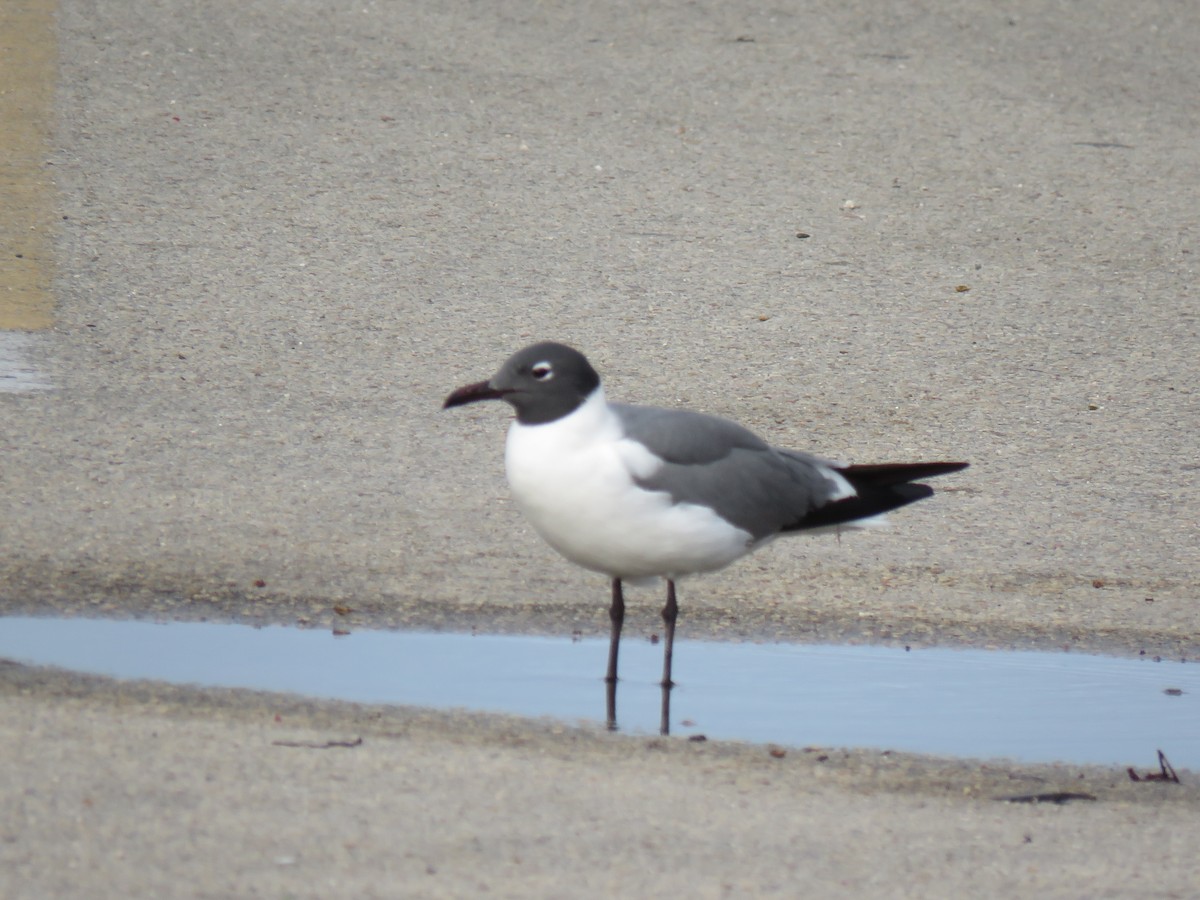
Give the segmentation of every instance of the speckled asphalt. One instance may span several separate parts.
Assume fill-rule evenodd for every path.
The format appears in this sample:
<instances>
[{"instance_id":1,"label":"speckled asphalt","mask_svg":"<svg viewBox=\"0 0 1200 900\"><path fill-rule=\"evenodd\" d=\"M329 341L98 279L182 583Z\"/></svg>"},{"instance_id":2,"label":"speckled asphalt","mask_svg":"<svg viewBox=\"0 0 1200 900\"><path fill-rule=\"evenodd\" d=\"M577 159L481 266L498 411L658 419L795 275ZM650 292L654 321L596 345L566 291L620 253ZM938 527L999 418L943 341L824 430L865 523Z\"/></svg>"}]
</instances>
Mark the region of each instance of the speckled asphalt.
<instances>
[{"instance_id":1,"label":"speckled asphalt","mask_svg":"<svg viewBox=\"0 0 1200 900\"><path fill-rule=\"evenodd\" d=\"M857 462L960 457L974 464L880 533L780 542L721 574L681 585L681 635L1053 647L1200 656L1200 486L1196 191L1200 10L1166 0L1067 7L1029 2L742 4L383 3L93 4L61 0L57 116L47 167L58 189L56 324L24 350L53 390L0 395L0 610L392 627L604 632L605 581L560 561L519 518L503 487L501 409L439 410L450 388L488 376L513 349L537 339L562 339L589 353L615 399L693 407L740 420L775 443ZM958 897L1196 896L1200 798L1195 786L1133 785L1124 773L911 759L837 750L810 753L638 739L534 723L108 683L0 665L0 894L7 896L417 896L772 895ZM998 803L993 797L1075 789L1100 799L1050 807ZM658 594L632 593L629 629L655 629ZM280 748L277 737L312 742L363 735L357 748Z\"/></svg>"}]
</instances>

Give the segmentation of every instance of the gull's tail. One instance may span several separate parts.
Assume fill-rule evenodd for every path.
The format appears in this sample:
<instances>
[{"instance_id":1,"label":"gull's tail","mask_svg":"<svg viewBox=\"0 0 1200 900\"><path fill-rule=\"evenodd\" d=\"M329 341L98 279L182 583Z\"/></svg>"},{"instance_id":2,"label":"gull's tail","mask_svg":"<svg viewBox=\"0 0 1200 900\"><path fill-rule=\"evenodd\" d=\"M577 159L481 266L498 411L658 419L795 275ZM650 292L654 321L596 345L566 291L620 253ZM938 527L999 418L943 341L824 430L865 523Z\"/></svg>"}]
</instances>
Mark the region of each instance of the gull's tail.
<instances>
[{"instance_id":1,"label":"gull's tail","mask_svg":"<svg viewBox=\"0 0 1200 900\"><path fill-rule=\"evenodd\" d=\"M842 525L851 526L872 524L866 521L890 511L931 496L935 492L927 485L912 482L959 471L968 467L966 462L929 462L925 463L875 464L832 467L832 471L845 480L853 492L809 512L799 521L782 530L786 531L807 530Z\"/></svg>"}]
</instances>

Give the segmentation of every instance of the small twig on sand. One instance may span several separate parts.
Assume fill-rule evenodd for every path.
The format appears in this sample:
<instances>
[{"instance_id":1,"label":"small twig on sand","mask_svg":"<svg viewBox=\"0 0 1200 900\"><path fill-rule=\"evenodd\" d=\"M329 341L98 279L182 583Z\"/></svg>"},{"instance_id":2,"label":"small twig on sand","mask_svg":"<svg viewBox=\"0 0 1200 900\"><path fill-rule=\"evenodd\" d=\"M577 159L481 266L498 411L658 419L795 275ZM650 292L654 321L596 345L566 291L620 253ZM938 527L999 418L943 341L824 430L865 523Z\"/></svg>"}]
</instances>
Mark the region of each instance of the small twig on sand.
<instances>
[{"instance_id":1,"label":"small twig on sand","mask_svg":"<svg viewBox=\"0 0 1200 900\"><path fill-rule=\"evenodd\" d=\"M1180 783L1179 777L1161 749L1157 751L1160 768L1160 772L1152 772L1139 776L1131 766L1127 771L1131 780L1135 782L1147 781L1154 782Z\"/></svg>"},{"instance_id":2,"label":"small twig on sand","mask_svg":"<svg viewBox=\"0 0 1200 900\"><path fill-rule=\"evenodd\" d=\"M339 741L335 740L323 742L292 741L280 740L272 741L272 745L286 747L317 749L342 748L351 748L359 746L364 742L360 736L352 740Z\"/></svg>"},{"instance_id":3,"label":"small twig on sand","mask_svg":"<svg viewBox=\"0 0 1200 900\"><path fill-rule=\"evenodd\" d=\"M1033 804L1046 803L1052 803L1061 805L1074 800L1093 801L1097 799L1094 795L1080 792L1052 792L1046 793L996 798L1003 801L1013 803L1029 803Z\"/></svg>"}]
</instances>

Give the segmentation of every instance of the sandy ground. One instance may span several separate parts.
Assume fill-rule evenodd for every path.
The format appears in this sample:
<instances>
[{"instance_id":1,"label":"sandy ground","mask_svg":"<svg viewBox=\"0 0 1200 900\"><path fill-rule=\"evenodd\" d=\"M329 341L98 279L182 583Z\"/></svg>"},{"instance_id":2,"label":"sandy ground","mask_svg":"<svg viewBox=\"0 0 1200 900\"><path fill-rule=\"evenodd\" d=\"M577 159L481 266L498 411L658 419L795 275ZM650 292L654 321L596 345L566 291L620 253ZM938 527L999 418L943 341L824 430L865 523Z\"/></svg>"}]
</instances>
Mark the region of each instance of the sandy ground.
<instances>
[{"instance_id":1,"label":"sandy ground","mask_svg":"<svg viewBox=\"0 0 1200 900\"><path fill-rule=\"evenodd\" d=\"M777 544L721 574L681 586L682 634L1200 653L1200 487L1196 193L1200 8L1180 3L821 3L753 8L726 4L384 3L61 4L57 120L48 168L58 189L57 324L30 345L55 390L0 396L0 609L329 624L350 604L349 625L603 632L606 584L558 560L519 519L503 488L501 409L438 410L449 389L488 376L513 349L538 338L564 339L589 353L615 398L696 408L737 418L778 444L856 461L963 457L974 464L884 532ZM838 750L804 753L609 735L536 723L110 683L1 666L0 894L17 897L761 894L875 897L1200 896L1200 794L1195 786L1132 785L1122 772L926 760ZM994 798L1052 791L1082 791L1098 799L1038 807ZM654 630L657 595L631 595L630 633ZM279 747L355 737L356 747Z\"/></svg>"}]
</instances>

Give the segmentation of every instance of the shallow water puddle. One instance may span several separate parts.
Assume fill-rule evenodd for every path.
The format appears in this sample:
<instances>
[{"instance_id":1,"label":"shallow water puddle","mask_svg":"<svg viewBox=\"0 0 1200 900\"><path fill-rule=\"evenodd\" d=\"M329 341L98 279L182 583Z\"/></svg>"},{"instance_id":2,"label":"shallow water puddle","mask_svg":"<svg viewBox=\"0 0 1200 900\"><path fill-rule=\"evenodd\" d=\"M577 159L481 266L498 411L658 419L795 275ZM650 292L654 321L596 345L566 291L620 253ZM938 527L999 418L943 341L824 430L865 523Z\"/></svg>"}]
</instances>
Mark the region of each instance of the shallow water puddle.
<instances>
[{"instance_id":1,"label":"shallow water puddle","mask_svg":"<svg viewBox=\"0 0 1200 900\"><path fill-rule=\"evenodd\" d=\"M965 757L1130 765L1149 770L1161 748L1176 768L1200 768L1200 664L1077 654L841 646L678 641L675 650L676 687L672 693L672 733L799 746L869 747ZM604 723L606 639L364 631L338 637L326 631L288 627L0 617L0 657L89 673L211 686L243 687L365 702L482 710ZM617 723L622 731L654 734L659 728L661 647L629 637L622 643Z\"/></svg>"},{"instance_id":2,"label":"shallow water puddle","mask_svg":"<svg viewBox=\"0 0 1200 900\"><path fill-rule=\"evenodd\" d=\"M27 393L49 389L51 386L46 377L35 368L30 359L39 338L27 333L0 330L0 393Z\"/></svg>"}]
</instances>

